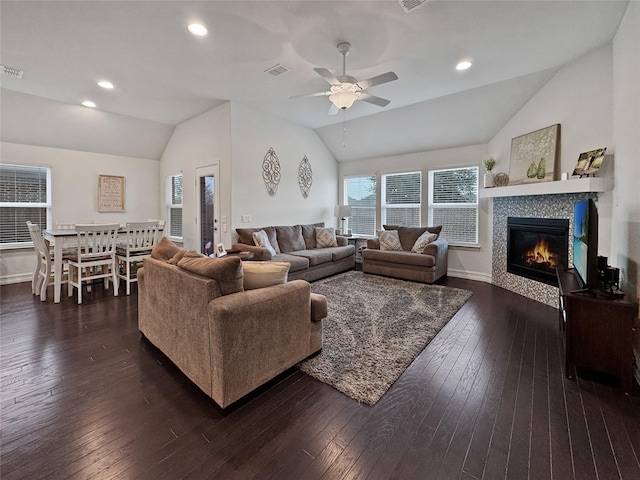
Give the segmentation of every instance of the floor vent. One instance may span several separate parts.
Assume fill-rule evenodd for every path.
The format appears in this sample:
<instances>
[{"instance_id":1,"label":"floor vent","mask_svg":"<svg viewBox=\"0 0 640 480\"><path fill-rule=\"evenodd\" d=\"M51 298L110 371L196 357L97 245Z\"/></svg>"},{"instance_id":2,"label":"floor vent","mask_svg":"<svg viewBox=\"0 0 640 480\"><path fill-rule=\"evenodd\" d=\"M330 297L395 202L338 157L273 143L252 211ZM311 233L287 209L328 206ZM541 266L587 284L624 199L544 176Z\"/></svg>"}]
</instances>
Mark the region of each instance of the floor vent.
<instances>
[{"instance_id":1,"label":"floor vent","mask_svg":"<svg viewBox=\"0 0 640 480\"><path fill-rule=\"evenodd\" d=\"M289 71L289 69L281 64L278 64L274 66L269 68L270 69L265 70L265 73L269 74L275 77L279 76Z\"/></svg>"},{"instance_id":2,"label":"floor vent","mask_svg":"<svg viewBox=\"0 0 640 480\"><path fill-rule=\"evenodd\" d=\"M2 74L10 77L17 78L21 79L23 77L24 71L18 68L6 66L4 65L0 65L2 68Z\"/></svg>"},{"instance_id":3,"label":"floor vent","mask_svg":"<svg viewBox=\"0 0 640 480\"><path fill-rule=\"evenodd\" d=\"M433 0L398 0L398 1L403 9L406 13L409 13L418 8L428 3Z\"/></svg>"}]
</instances>

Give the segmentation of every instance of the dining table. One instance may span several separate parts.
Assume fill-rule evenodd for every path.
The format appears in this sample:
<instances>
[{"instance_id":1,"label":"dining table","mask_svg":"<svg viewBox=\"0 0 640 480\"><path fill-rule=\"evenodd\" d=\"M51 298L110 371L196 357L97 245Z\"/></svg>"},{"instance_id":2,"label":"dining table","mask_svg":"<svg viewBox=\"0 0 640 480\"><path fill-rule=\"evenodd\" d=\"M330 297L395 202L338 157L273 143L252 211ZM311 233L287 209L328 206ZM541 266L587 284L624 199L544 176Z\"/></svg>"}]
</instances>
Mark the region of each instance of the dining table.
<instances>
[{"instance_id":1,"label":"dining table","mask_svg":"<svg viewBox=\"0 0 640 480\"><path fill-rule=\"evenodd\" d=\"M54 256L53 260L54 270L54 303L59 303L61 298L62 274L62 262L65 245L69 248L77 245L77 232L73 229L47 229L43 231L44 240L54 247ZM126 233L126 228L122 227L118 230L118 233ZM158 232L162 232L162 228L158 228Z\"/></svg>"}]
</instances>

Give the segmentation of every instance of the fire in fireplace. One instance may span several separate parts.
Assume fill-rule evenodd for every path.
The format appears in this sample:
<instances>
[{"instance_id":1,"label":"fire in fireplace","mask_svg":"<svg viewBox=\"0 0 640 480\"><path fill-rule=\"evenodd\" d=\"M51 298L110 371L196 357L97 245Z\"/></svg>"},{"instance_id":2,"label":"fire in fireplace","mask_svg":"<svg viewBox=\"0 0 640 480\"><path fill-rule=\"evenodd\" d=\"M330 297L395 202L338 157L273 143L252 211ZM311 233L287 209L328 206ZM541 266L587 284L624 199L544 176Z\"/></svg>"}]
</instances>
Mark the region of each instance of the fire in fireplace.
<instances>
[{"instance_id":1,"label":"fire in fireplace","mask_svg":"<svg viewBox=\"0 0 640 480\"><path fill-rule=\"evenodd\" d=\"M508 217L507 222L507 272L545 283L557 286L557 281L555 272L556 268L567 268L569 219L530 218Z\"/></svg>"}]
</instances>

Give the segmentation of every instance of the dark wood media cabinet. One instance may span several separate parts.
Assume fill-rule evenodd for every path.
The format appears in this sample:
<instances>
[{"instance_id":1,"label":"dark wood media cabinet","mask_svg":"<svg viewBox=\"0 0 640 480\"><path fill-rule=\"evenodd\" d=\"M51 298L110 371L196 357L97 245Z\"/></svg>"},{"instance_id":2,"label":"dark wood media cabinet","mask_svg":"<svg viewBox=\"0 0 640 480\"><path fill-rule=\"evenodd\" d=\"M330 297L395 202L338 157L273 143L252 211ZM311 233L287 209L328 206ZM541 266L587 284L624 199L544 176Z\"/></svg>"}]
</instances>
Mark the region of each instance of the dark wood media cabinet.
<instances>
[{"instance_id":1,"label":"dark wood media cabinet","mask_svg":"<svg viewBox=\"0 0 640 480\"><path fill-rule=\"evenodd\" d=\"M630 393L633 385L633 326L636 307L627 296L615 297L602 292L582 293L571 293L579 289L573 270L557 270L559 289L559 322L564 334L565 350L565 373L568 378L574 378L576 367L614 375L618 378L620 387L626 393Z\"/></svg>"}]
</instances>

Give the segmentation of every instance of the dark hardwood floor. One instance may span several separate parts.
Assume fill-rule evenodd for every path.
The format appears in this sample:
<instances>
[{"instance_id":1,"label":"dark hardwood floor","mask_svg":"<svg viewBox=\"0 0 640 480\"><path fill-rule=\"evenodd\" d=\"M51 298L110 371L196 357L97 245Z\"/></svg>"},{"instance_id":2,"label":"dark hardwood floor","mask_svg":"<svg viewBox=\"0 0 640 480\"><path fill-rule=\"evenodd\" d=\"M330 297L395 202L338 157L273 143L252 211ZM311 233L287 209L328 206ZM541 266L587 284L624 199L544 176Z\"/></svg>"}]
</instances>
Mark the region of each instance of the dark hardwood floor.
<instances>
[{"instance_id":1,"label":"dark hardwood floor","mask_svg":"<svg viewBox=\"0 0 640 480\"><path fill-rule=\"evenodd\" d=\"M40 302L27 283L1 286L1 476L3 480L47 478L148 479L210 478L223 479L515 479L640 479L640 396L621 394L615 386L583 375L572 381L563 375L563 343L558 331L556 310L492 285L448 277L443 284L473 290L473 296L374 407L363 405L294 369L225 415L137 331L137 297L135 288L130 297L94 288L81 305L63 295L62 303Z\"/></svg>"}]
</instances>

